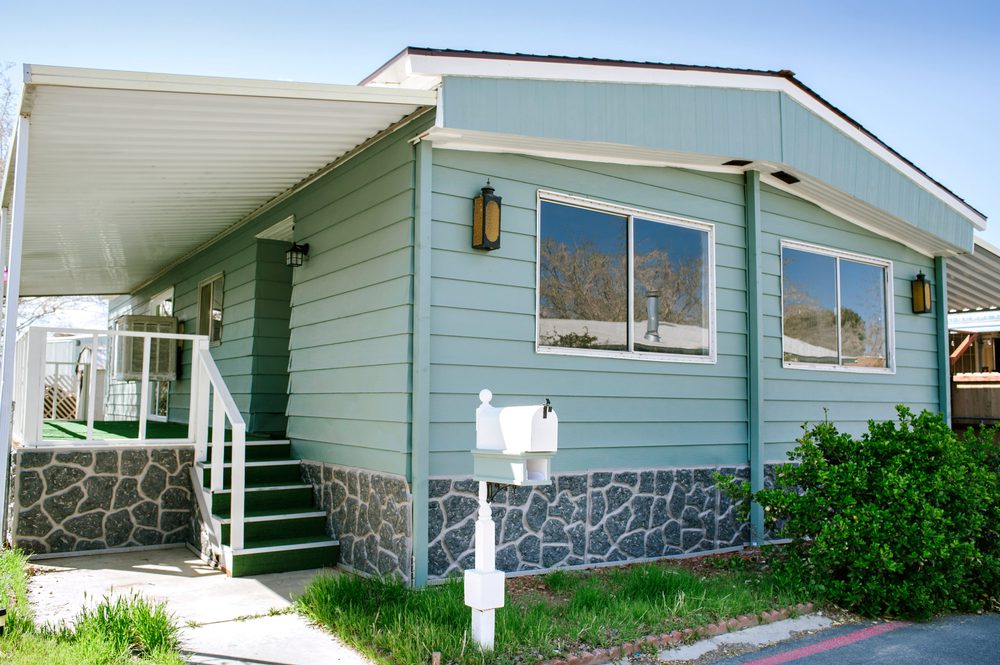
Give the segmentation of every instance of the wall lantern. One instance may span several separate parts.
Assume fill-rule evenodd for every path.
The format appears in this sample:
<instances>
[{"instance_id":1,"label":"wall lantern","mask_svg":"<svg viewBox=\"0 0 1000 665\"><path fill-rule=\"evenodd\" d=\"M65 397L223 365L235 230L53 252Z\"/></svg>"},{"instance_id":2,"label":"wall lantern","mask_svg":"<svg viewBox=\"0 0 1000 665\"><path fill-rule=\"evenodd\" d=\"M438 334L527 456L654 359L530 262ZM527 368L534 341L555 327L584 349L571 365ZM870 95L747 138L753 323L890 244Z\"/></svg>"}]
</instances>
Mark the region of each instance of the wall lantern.
<instances>
[{"instance_id":1,"label":"wall lantern","mask_svg":"<svg viewBox=\"0 0 1000 665\"><path fill-rule=\"evenodd\" d=\"M304 264L309 252L309 243L301 244L293 243L290 248L285 252L286 262L286 266L293 267L300 267Z\"/></svg>"},{"instance_id":2,"label":"wall lantern","mask_svg":"<svg viewBox=\"0 0 1000 665\"><path fill-rule=\"evenodd\" d=\"M915 279L911 282L912 294L912 313L919 314L931 312L931 286L930 282L926 281L924 274L920 271Z\"/></svg>"},{"instance_id":3,"label":"wall lantern","mask_svg":"<svg viewBox=\"0 0 1000 665\"><path fill-rule=\"evenodd\" d=\"M472 248L490 251L500 248L501 208L501 197L495 196L488 179L486 186L482 188L481 194L475 197L473 204L473 229Z\"/></svg>"}]
</instances>

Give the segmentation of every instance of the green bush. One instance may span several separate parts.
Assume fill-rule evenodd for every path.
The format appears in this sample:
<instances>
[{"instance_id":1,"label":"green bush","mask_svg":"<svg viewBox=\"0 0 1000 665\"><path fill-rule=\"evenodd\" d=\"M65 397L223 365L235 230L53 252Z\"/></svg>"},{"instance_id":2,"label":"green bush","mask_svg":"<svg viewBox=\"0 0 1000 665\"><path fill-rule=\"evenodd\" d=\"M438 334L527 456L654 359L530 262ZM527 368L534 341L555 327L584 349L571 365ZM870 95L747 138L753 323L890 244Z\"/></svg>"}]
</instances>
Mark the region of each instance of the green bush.
<instances>
[{"instance_id":1,"label":"green bush","mask_svg":"<svg viewBox=\"0 0 1000 665\"><path fill-rule=\"evenodd\" d=\"M753 498L763 506L766 524L776 536L791 539L789 547L772 550L772 563L807 586L813 595L866 614L923 618L941 612L978 609L996 602L1000 573L1000 473L994 429L972 430L959 439L940 416L925 411L916 416L906 407L898 406L898 422L869 422L868 431L858 440L838 431L832 423L824 422L807 429L789 456L793 463L776 467L774 486L757 492ZM729 492L744 500L750 497L748 484L728 480Z\"/></svg>"}]
</instances>

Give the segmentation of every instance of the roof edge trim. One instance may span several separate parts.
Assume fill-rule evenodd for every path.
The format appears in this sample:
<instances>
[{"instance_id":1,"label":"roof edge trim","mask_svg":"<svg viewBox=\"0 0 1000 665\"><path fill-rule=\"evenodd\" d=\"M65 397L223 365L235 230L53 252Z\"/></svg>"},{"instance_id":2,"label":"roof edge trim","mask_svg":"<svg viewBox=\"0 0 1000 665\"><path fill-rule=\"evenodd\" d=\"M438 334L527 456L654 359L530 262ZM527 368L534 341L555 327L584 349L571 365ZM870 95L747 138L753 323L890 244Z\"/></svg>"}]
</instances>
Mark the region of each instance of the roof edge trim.
<instances>
[{"instance_id":1,"label":"roof edge trim","mask_svg":"<svg viewBox=\"0 0 1000 665\"><path fill-rule=\"evenodd\" d=\"M437 96L435 91L400 88L380 88L357 86L185 75L79 68L29 64L25 65L24 86L42 86L92 88L133 91L172 92L179 93L302 99L330 101L351 101L428 106L436 105Z\"/></svg>"}]
</instances>

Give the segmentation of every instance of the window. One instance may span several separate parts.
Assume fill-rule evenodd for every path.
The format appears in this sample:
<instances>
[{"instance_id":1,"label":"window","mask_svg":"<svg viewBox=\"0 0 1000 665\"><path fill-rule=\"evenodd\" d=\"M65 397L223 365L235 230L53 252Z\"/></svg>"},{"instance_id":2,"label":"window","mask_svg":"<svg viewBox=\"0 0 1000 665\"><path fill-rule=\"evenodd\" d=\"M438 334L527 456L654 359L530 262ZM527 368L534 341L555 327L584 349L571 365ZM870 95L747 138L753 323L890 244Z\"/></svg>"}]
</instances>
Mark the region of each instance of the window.
<instances>
[{"instance_id":1,"label":"window","mask_svg":"<svg viewBox=\"0 0 1000 665\"><path fill-rule=\"evenodd\" d=\"M199 286L199 303L198 334L209 336L210 344L215 345L221 344L222 339L223 311L223 277L221 273L202 282Z\"/></svg>"},{"instance_id":2,"label":"window","mask_svg":"<svg viewBox=\"0 0 1000 665\"><path fill-rule=\"evenodd\" d=\"M149 390L148 416L150 420L166 421L168 416L169 389L170 381L150 381ZM151 316L173 316L173 305L174 289L171 287L151 297L149 302L148 311Z\"/></svg>"},{"instance_id":3,"label":"window","mask_svg":"<svg viewBox=\"0 0 1000 665\"><path fill-rule=\"evenodd\" d=\"M785 366L821 369L847 369L861 371L892 371L893 359L891 288L891 262L797 243L784 242L781 248L782 270L782 326L783 358Z\"/></svg>"},{"instance_id":4,"label":"window","mask_svg":"<svg viewBox=\"0 0 1000 665\"><path fill-rule=\"evenodd\" d=\"M541 352L579 354L699 362L715 362L714 269L714 226L565 195L539 192L538 209L537 349Z\"/></svg>"}]
</instances>

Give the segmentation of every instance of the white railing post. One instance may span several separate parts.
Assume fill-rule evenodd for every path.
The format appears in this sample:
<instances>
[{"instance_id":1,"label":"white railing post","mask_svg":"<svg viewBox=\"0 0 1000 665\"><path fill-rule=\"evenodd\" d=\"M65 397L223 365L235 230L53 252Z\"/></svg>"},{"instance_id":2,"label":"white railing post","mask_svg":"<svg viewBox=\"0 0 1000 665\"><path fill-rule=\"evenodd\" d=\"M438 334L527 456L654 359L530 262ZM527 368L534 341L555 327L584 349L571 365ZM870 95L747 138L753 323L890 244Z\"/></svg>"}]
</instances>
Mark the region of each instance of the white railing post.
<instances>
[{"instance_id":1,"label":"white railing post","mask_svg":"<svg viewBox=\"0 0 1000 665\"><path fill-rule=\"evenodd\" d=\"M44 377L45 369L47 338L47 330L43 328L31 328L28 332L28 350L27 373L25 391L25 435L24 442L30 444L40 441L42 437L43 415L45 381Z\"/></svg>"},{"instance_id":2,"label":"white railing post","mask_svg":"<svg viewBox=\"0 0 1000 665\"><path fill-rule=\"evenodd\" d=\"M211 473L210 488L214 491L224 489L224 459L225 437L225 409L218 386L214 386L213 392L212 427Z\"/></svg>"},{"instance_id":3,"label":"white railing post","mask_svg":"<svg viewBox=\"0 0 1000 665\"><path fill-rule=\"evenodd\" d=\"M202 352L208 353L208 339L200 339L194 342L195 349L193 363L198 364L197 383L197 399L195 415L195 426L197 446L203 451L207 451L208 436L209 389L210 380L202 356Z\"/></svg>"},{"instance_id":4,"label":"white railing post","mask_svg":"<svg viewBox=\"0 0 1000 665\"><path fill-rule=\"evenodd\" d=\"M96 382L96 368L98 356L98 351L99 337L95 333L92 337L91 348L90 361L88 369L87 398L87 441L93 440L94 434L95 402Z\"/></svg>"},{"instance_id":5,"label":"white railing post","mask_svg":"<svg viewBox=\"0 0 1000 665\"><path fill-rule=\"evenodd\" d=\"M232 438L230 514L230 547L234 552L243 549L244 543L245 495L246 426L242 416L226 386L208 348L208 340L199 340L194 360L199 366L199 413L207 410L208 392L210 384L214 395L213 404L213 445L209 486L214 490L221 489L224 469L225 426L227 419L231 426Z\"/></svg>"},{"instance_id":6,"label":"white railing post","mask_svg":"<svg viewBox=\"0 0 1000 665\"><path fill-rule=\"evenodd\" d=\"M22 334L16 341L15 363L14 374L13 410L14 414L13 429L14 438L21 442L25 442L25 416L27 388L28 334Z\"/></svg>"},{"instance_id":7,"label":"white railing post","mask_svg":"<svg viewBox=\"0 0 1000 665\"><path fill-rule=\"evenodd\" d=\"M199 402L200 370L200 361L198 355L198 341L193 341L191 347L191 358L189 383L190 387L188 417L188 439L195 443L195 461L203 461L207 459L206 442L199 441L197 434L197 411Z\"/></svg>"},{"instance_id":8,"label":"white railing post","mask_svg":"<svg viewBox=\"0 0 1000 665\"><path fill-rule=\"evenodd\" d=\"M143 355L142 376L140 388L140 393L138 421L139 425L138 438L141 440L146 438L147 421L148 411L150 362L151 358L151 338L148 334L142 336L143 342Z\"/></svg>"},{"instance_id":9,"label":"white railing post","mask_svg":"<svg viewBox=\"0 0 1000 665\"><path fill-rule=\"evenodd\" d=\"M232 453L231 476L230 545L233 551L243 550L244 545L245 487L245 423L232 423Z\"/></svg>"}]
</instances>

